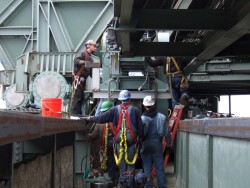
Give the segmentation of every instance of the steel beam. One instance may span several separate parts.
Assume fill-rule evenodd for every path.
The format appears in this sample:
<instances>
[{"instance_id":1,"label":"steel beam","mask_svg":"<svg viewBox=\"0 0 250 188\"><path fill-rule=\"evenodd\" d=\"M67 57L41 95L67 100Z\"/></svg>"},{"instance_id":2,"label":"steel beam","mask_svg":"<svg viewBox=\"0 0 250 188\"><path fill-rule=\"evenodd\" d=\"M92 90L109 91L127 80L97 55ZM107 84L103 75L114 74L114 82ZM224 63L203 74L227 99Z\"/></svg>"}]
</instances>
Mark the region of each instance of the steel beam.
<instances>
[{"instance_id":1,"label":"steel beam","mask_svg":"<svg viewBox=\"0 0 250 188\"><path fill-rule=\"evenodd\" d=\"M10 143L18 141L27 140L38 138L54 134L76 131L80 131L88 128L83 120L75 120L59 118L41 117L40 114L29 114L21 112L17 112L0 110L0 145L4 145Z\"/></svg>"},{"instance_id":2,"label":"steel beam","mask_svg":"<svg viewBox=\"0 0 250 188\"><path fill-rule=\"evenodd\" d=\"M1 26L3 22L15 11L17 7L19 7L22 3L26 1L27 0L12 0L7 7L8 8L5 8L1 13L0 20L0 24Z\"/></svg>"},{"instance_id":3,"label":"steel beam","mask_svg":"<svg viewBox=\"0 0 250 188\"><path fill-rule=\"evenodd\" d=\"M227 26L227 21L226 23L227 17L225 10L213 10L209 9L205 10L190 10L186 9L186 10L182 9L168 10L161 10L155 9L157 10L134 10L133 22L124 22L127 24L120 22L119 26L114 29L117 31L126 31L133 32L139 30L143 31L148 30L225 30ZM161 20L164 19L164 21Z\"/></svg>"},{"instance_id":4,"label":"steel beam","mask_svg":"<svg viewBox=\"0 0 250 188\"><path fill-rule=\"evenodd\" d=\"M232 56L230 57L239 56L249 56L250 52L250 44L248 42L246 43L241 39L239 40L243 42L237 42L232 45L228 47L217 55L215 56L218 57L228 57Z\"/></svg>"},{"instance_id":5,"label":"steel beam","mask_svg":"<svg viewBox=\"0 0 250 188\"><path fill-rule=\"evenodd\" d=\"M220 31L207 35L203 40L201 44L203 47L204 51L197 56L195 60L187 66L184 70L185 73L188 74L196 71L197 67L204 63L203 60L208 60L212 58L243 36L249 33L250 25L250 11L249 13L250 6L250 2L246 0L242 0L237 2L240 6L236 6L234 10L228 13L231 19L229 23L228 24L229 29L225 31Z\"/></svg>"},{"instance_id":6,"label":"steel beam","mask_svg":"<svg viewBox=\"0 0 250 188\"><path fill-rule=\"evenodd\" d=\"M185 43L157 42L139 42L134 44L134 51L133 55L138 56L179 56L194 57L198 55L198 54L202 52L202 48L198 45L197 45L190 43Z\"/></svg>"},{"instance_id":7,"label":"steel beam","mask_svg":"<svg viewBox=\"0 0 250 188\"><path fill-rule=\"evenodd\" d=\"M0 42L0 58L1 56L0 62L6 71L7 70L12 70L16 69L14 67L16 66L13 66L14 64L11 59L9 54L8 54L6 49L5 48L2 44L1 39Z\"/></svg>"},{"instance_id":8,"label":"steel beam","mask_svg":"<svg viewBox=\"0 0 250 188\"><path fill-rule=\"evenodd\" d=\"M245 81L250 81L250 75L248 74L223 74L211 75L204 73L194 73L189 75L190 79L190 81L195 82L216 82L214 81L221 82L228 82Z\"/></svg>"},{"instance_id":9,"label":"steel beam","mask_svg":"<svg viewBox=\"0 0 250 188\"><path fill-rule=\"evenodd\" d=\"M27 36L31 34L32 28L31 26L9 26L7 27L0 27L0 36L19 36L26 35L24 36L28 35Z\"/></svg>"},{"instance_id":10,"label":"steel beam","mask_svg":"<svg viewBox=\"0 0 250 188\"><path fill-rule=\"evenodd\" d=\"M124 1L125 0L121 1L121 5L119 11L119 24L126 24L130 23L131 19L132 13L133 8L134 0L128 0ZM121 33L117 33L118 42L119 41L123 42L122 43L122 49L124 53L128 53L130 50L130 33L128 32L119 32ZM116 10L113 11L116 12Z\"/></svg>"},{"instance_id":11,"label":"steel beam","mask_svg":"<svg viewBox=\"0 0 250 188\"><path fill-rule=\"evenodd\" d=\"M134 2L134 0L128 0L124 1L125 0L121 1L121 5L120 18L120 23L129 23L131 20L132 13L133 7L132 9Z\"/></svg>"},{"instance_id":12,"label":"steel beam","mask_svg":"<svg viewBox=\"0 0 250 188\"><path fill-rule=\"evenodd\" d=\"M250 62L238 62L216 61L217 62L212 62L204 63L204 65L201 65L198 67L196 72L206 72L211 73L224 72L241 73L249 73L250 71Z\"/></svg>"},{"instance_id":13,"label":"steel beam","mask_svg":"<svg viewBox=\"0 0 250 188\"><path fill-rule=\"evenodd\" d=\"M159 91L147 90L141 91L131 91L131 99L142 99L146 96L148 95L155 96L155 93L157 92L157 99L171 99L171 95L167 91L162 89L161 91L157 90ZM97 98L99 99L101 98L106 99L110 97L113 99L114 99L118 98L120 91L113 91L112 89L112 96L109 96L109 93L106 91L93 92L93 98Z\"/></svg>"},{"instance_id":14,"label":"steel beam","mask_svg":"<svg viewBox=\"0 0 250 188\"><path fill-rule=\"evenodd\" d=\"M111 23L110 22L113 18L113 4L110 0L105 6L103 9L97 16L90 28L85 32L80 41L77 45L74 50L75 52L84 49L85 43L88 41L86 40L92 39L97 41L102 34L106 27L107 27L107 23Z\"/></svg>"},{"instance_id":15,"label":"steel beam","mask_svg":"<svg viewBox=\"0 0 250 188\"><path fill-rule=\"evenodd\" d=\"M54 4L52 3L51 2L49 6L51 7L49 25L50 23L50 31L51 31L57 45L59 52L64 52L73 51L74 47L66 27L65 26L64 22L59 10L55 8Z\"/></svg>"}]
</instances>

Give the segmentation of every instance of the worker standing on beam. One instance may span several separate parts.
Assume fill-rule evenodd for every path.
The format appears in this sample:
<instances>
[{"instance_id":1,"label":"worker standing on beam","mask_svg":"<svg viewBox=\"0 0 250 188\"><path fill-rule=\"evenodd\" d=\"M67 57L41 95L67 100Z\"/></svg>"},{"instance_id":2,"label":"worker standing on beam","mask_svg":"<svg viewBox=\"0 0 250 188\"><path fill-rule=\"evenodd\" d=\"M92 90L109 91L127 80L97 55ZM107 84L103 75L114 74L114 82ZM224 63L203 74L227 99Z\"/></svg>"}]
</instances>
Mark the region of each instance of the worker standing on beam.
<instances>
[{"instance_id":1,"label":"worker standing on beam","mask_svg":"<svg viewBox=\"0 0 250 188\"><path fill-rule=\"evenodd\" d=\"M168 58L170 57L158 57L154 60L150 57L146 57L145 59L149 66L154 67L163 66L164 68L164 73L166 74L168 82L169 82L170 90L172 97L172 107L173 109L176 104L180 104L179 103L183 105L188 106L188 101L190 97L190 94L188 90L188 84L184 84L184 79L185 77L183 73L183 68L181 60L179 59L176 60L174 57Z\"/></svg>"},{"instance_id":2,"label":"worker standing on beam","mask_svg":"<svg viewBox=\"0 0 250 188\"><path fill-rule=\"evenodd\" d=\"M112 122L116 130L114 140L115 138L115 142L114 151L115 149L114 155L116 163L119 167L120 173L120 181L122 185L123 180L127 182L127 180L132 181L128 183L130 187L133 183L133 179L135 168L135 163L137 159L139 151L138 145L138 141L142 141L143 131L143 126L140 113L138 108L130 104L131 100L131 93L127 90L122 90L119 94L118 100L120 100L121 104L111 108L106 112L98 116L92 116L82 118L86 121L92 121L98 123L103 123Z\"/></svg>"},{"instance_id":3,"label":"worker standing on beam","mask_svg":"<svg viewBox=\"0 0 250 188\"><path fill-rule=\"evenodd\" d=\"M86 68L85 64L89 63L93 63L94 62L91 56L91 54L95 53L96 51L97 45L95 41L93 40L88 40L85 45L86 49L84 51L77 53L75 57L74 58L73 79L73 86L72 105L72 115L82 116L82 106L84 102L84 92L86 84L86 81L88 76L92 77L92 68Z\"/></svg>"}]
</instances>

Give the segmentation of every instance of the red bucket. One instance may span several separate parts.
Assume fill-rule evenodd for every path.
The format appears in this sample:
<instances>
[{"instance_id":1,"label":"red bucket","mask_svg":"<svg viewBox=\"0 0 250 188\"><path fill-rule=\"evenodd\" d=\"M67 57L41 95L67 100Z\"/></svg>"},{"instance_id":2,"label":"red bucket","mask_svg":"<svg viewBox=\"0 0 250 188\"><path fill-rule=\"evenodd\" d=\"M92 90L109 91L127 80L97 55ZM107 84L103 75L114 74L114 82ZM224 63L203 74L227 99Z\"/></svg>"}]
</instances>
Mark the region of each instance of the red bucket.
<instances>
[{"instance_id":1,"label":"red bucket","mask_svg":"<svg viewBox=\"0 0 250 188\"><path fill-rule=\"evenodd\" d=\"M45 117L57 117L57 118L61 117L62 113L62 98L42 98L42 116Z\"/></svg>"}]
</instances>

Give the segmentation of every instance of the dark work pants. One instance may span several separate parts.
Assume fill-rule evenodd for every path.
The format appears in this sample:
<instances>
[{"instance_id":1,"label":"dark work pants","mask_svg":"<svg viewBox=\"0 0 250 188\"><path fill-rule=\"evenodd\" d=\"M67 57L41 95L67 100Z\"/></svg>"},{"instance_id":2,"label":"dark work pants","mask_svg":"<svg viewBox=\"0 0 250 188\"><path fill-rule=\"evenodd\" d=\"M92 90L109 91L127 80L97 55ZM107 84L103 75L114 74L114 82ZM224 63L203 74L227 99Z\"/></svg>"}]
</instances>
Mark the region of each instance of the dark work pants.
<instances>
[{"instance_id":1,"label":"dark work pants","mask_svg":"<svg viewBox=\"0 0 250 188\"><path fill-rule=\"evenodd\" d=\"M117 172L116 171L116 165L113 152L112 153L113 149L112 147L110 151L112 152L108 152L107 168L107 170L108 174L113 182L114 184L115 182L115 176Z\"/></svg>"},{"instance_id":2,"label":"dark work pants","mask_svg":"<svg viewBox=\"0 0 250 188\"><path fill-rule=\"evenodd\" d=\"M174 76L176 77L172 77L171 82L172 80L172 92L174 100L172 100L172 108L175 108L173 107L179 103L179 101L180 97L184 94L188 96L190 96L190 95L187 89L180 88L180 86L182 78L181 76Z\"/></svg>"},{"instance_id":3,"label":"dark work pants","mask_svg":"<svg viewBox=\"0 0 250 188\"><path fill-rule=\"evenodd\" d=\"M75 93L72 106L72 114L82 115L82 106L84 102L84 86L80 84L81 85L78 85L75 91Z\"/></svg>"}]
</instances>

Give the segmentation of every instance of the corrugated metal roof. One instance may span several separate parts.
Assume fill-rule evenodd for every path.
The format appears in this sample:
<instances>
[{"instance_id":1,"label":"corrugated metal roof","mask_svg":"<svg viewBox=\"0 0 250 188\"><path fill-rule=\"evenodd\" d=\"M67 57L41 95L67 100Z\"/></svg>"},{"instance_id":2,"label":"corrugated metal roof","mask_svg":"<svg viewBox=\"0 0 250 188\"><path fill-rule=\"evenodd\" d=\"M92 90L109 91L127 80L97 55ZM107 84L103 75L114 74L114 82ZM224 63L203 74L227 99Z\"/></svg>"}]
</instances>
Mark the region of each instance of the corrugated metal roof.
<instances>
[{"instance_id":1,"label":"corrugated metal roof","mask_svg":"<svg viewBox=\"0 0 250 188\"><path fill-rule=\"evenodd\" d=\"M0 16L2 12L8 5L9 3L10 5L10 0L0 0Z\"/></svg>"}]
</instances>

